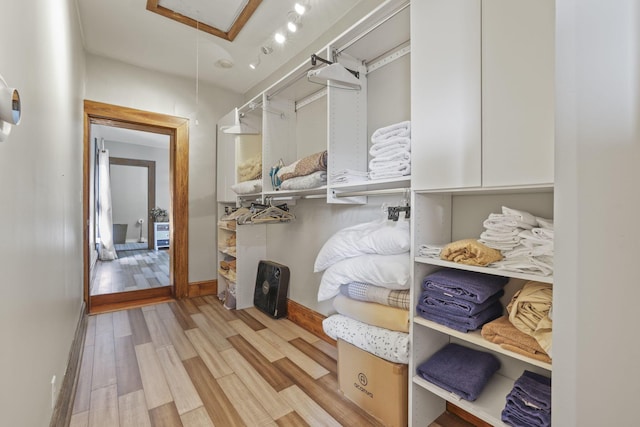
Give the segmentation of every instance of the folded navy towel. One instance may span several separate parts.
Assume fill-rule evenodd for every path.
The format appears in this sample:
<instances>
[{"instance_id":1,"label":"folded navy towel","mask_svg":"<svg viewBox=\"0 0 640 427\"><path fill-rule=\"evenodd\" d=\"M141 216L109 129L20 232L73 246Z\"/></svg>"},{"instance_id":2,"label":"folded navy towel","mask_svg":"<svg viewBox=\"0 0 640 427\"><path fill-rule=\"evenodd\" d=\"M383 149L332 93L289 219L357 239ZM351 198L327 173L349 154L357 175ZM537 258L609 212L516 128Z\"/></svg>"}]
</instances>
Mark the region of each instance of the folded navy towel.
<instances>
[{"instance_id":1,"label":"folded navy towel","mask_svg":"<svg viewBox=\"0 0 640 427\"><path fill-rule=\"evenodd\" d=\"M550 411L551 409L551 379L542 375L526 370L515 382L512 392L516 398L530 403L543 410Z\"/></svg>"},{"instance_id":2,"label":"folded navy towel","mask_svg":"<svg viewBox=\"0 0 640 427\"><path fill-rule=\"evenodd\" d=\"M509 278L501 276L462 270L445 268L428 275L423 280L423 290L430 291L437 291L460 299L477 303L482 303L502 289L508 282Z\"/></svg>"},{"instance_id":3,"label":"folded navy towel","mask_svg":"<svg viewBox=\"0 0 640 427\"><path fill-rule=\"evenodd\" d=\"M460 315L439 310L434 310L432 307L419 304L416 309L417 314L424 318L438 323L461 332L466 332L479 329L485 324L503 315L503 308L500 301L496 301L486 309L471 316Z\"/></svg>"},{"instance_id":4,"label":"folded navy towel","mask_svg":"<svg viewBox=\"0 0 640 427\"><path fill-rule=\"evenodd\" d=\"M430 358L417 367L417 373L426 380L469 401L475 401L491 377L500 367L500 362L493 354L476 350L453 343L449 343L430 357Z\"/></svg>"},{"instance_id":5,"label":"folded navy towel","mask_svg":"<svg viewBox=\"0 0 640 427\"><path fill-rule=\"evenodd\" d=\"M517 410L511 407L505 407L501 414L501 420L506 424L513 427L551 427L550 415L547 423L537 418Z\"/></svg>"},{"instance_id":6,"label":"folded navy towel","mask_svg":"<svg viewBox=\"0 0 640 427\"><path fill-rule=\"evenodd\" d=\"M513 423L517 420L522 420L524 424L516 424L516 425L525 427L534 426L551 426L551 413L548 411L542 410L529 405L528 403L513 397L511 393L507 395L505 408L502 413L502 418L509 418L509 416L514 418Z\"/></svg>"},{"instance_id":7,"label":"folded navy towel","mask_svg":"<svg viewBox=\"0 0 640 427\"><path fill-rule=\"evenodd\" d=\"M430 307L435 311L443 312L462 315L474 315L486 309L502 297L504 291L502 289L481 303L476 303L447 295L441 292L433 291L423 291L420 298L419 303L424 307Z\"/></svg>"}]
</instances>

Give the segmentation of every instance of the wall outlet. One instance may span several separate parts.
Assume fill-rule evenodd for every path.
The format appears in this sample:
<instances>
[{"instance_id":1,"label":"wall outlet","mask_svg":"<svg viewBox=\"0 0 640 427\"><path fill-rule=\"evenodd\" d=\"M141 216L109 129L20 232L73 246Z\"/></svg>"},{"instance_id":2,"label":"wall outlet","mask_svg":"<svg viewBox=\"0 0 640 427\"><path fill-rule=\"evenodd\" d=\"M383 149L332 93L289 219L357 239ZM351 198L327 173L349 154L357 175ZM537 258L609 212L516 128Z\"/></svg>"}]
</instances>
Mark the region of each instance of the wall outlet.
<instances>
[{"instance_id":1,"label":"wall outlet","mask_svg":"<svg viewBox=\"0 0 640 427\"><path fill-rule=\"evenodd\" d=\"M56 401L56 377L54 374L51 380L51 408L54 409Z\"/></svg>"}]
</instances>

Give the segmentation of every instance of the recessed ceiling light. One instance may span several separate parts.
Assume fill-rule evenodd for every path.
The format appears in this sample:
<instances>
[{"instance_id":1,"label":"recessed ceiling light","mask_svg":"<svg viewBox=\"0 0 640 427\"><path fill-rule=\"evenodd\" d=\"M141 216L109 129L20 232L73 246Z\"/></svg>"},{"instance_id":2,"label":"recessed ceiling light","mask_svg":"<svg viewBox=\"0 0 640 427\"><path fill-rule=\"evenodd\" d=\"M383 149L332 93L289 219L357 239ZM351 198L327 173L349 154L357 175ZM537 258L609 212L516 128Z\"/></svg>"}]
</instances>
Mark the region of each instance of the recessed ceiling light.
<instances>
[{"instance_id":1,"label":"recessed ceiling light","mask_svg":"<svg viewBox=\"0 0 640 427\"><path fill-rule=\"evenodd\" d=\"M277 43L282 44L285 42L286 38L282 33L279 32L275 34L274 38Z\"/></svg>"},{"instance_id":2,"label":"recessed ceiling light","mask_svg":"<svg viewBox=\"0 0 640 427\"><path fill-rule=\"evenodd\" d=\"M234 65L233 61L229 60L230 59L222 58L224 59L220 59L214 64L219 67L224 69L228 69L233 67Z\"/></svg>"}]
</instances>

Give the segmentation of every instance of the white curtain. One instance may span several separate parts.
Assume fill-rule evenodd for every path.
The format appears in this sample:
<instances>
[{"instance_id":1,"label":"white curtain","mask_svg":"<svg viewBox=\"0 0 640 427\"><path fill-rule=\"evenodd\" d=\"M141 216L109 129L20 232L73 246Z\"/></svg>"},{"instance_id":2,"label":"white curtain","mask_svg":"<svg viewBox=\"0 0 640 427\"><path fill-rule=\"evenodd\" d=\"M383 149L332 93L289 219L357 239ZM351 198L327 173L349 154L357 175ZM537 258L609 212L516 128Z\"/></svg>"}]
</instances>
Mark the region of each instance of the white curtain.
<instances>
[{"instance_id":1,"label":"white curtain","mask_svg":"<svg viewBox=\"0 0 640 427\"><path fill-rule=\"evenodd\" d=\"M100 242L99 260L113 260L117 258L117 254L114 246L113 237L112 205L111 196L111 187L109 169L109 151L104 149L99 151L98 156L98 185L99 189L98 206L98 222Z\"/></svg>"}]
</instances>

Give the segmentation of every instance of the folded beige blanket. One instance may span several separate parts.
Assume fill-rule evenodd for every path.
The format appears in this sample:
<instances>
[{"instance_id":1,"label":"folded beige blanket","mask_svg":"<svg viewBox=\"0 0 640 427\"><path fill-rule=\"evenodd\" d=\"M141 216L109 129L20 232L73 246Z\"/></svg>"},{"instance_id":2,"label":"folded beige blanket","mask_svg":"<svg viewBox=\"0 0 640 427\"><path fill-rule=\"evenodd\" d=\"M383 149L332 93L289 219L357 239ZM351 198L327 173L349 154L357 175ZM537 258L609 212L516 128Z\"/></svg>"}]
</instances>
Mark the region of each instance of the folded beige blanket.
<instances>
[{"instance_id":1,"label":"folded beige blanket","mask_svg":"<svg viewBox=\"0 0 640 427\"><path fill-rule=\"evenodd\" d=\"M398 308L383 305L371 302L360 301L351 299L339 293L334 299L333 304L335 310L340 314L361 322L378 327L400 332L409 332L409 311Z\"/></svg>"},{"instance_id":2,"label":"folded beige blanket","mask_svg":"<svg viewBox=\"0 0 640 427\"><path fill-rule=\"evenodd\" d=\"M243 182L247 181L254 180L262 176L262 155L260 154L245 161L239 164L237 168L238 174L238 182Z\"/></svg>"},{"instance_id":3,"label":"folded beige blanket","mask_svg":"<svg viewBox=\"0 0 640 427\"><path fill-rule=\"evenodd\" d=\"M440 257L442 259L468 265L484 266L503 259L500 251L486 246L475 239L465 239L452 242L448 244L441 250Z\"/></svg>"},{"instance_id":4,"label":"folded beige blanket","mask_svg":"<svg viewBox=\"0 0 640 427\"><path fill-rule=\"evenodd\" d=\"M524 284L523 288L515 293L507 307L510 322L519 330L533 337L548 354L551 355L552 341L552 321L549 317L549 313L552 305L552 284L530 281Z\"/></svg>"},{"instance_id":5,"label":"folded beige blanket","mask_svg":"<svg viewBox=\"0 0 640 427\"><path fill-rule=\"evenodd\" d=\"M518 330L509 320L506 316L503 316L482 326L481 335L487 340L499 345L503 348L544 362L551 363L551 359L548 355L533 337Z\"/></svg>"}]
</instances>

